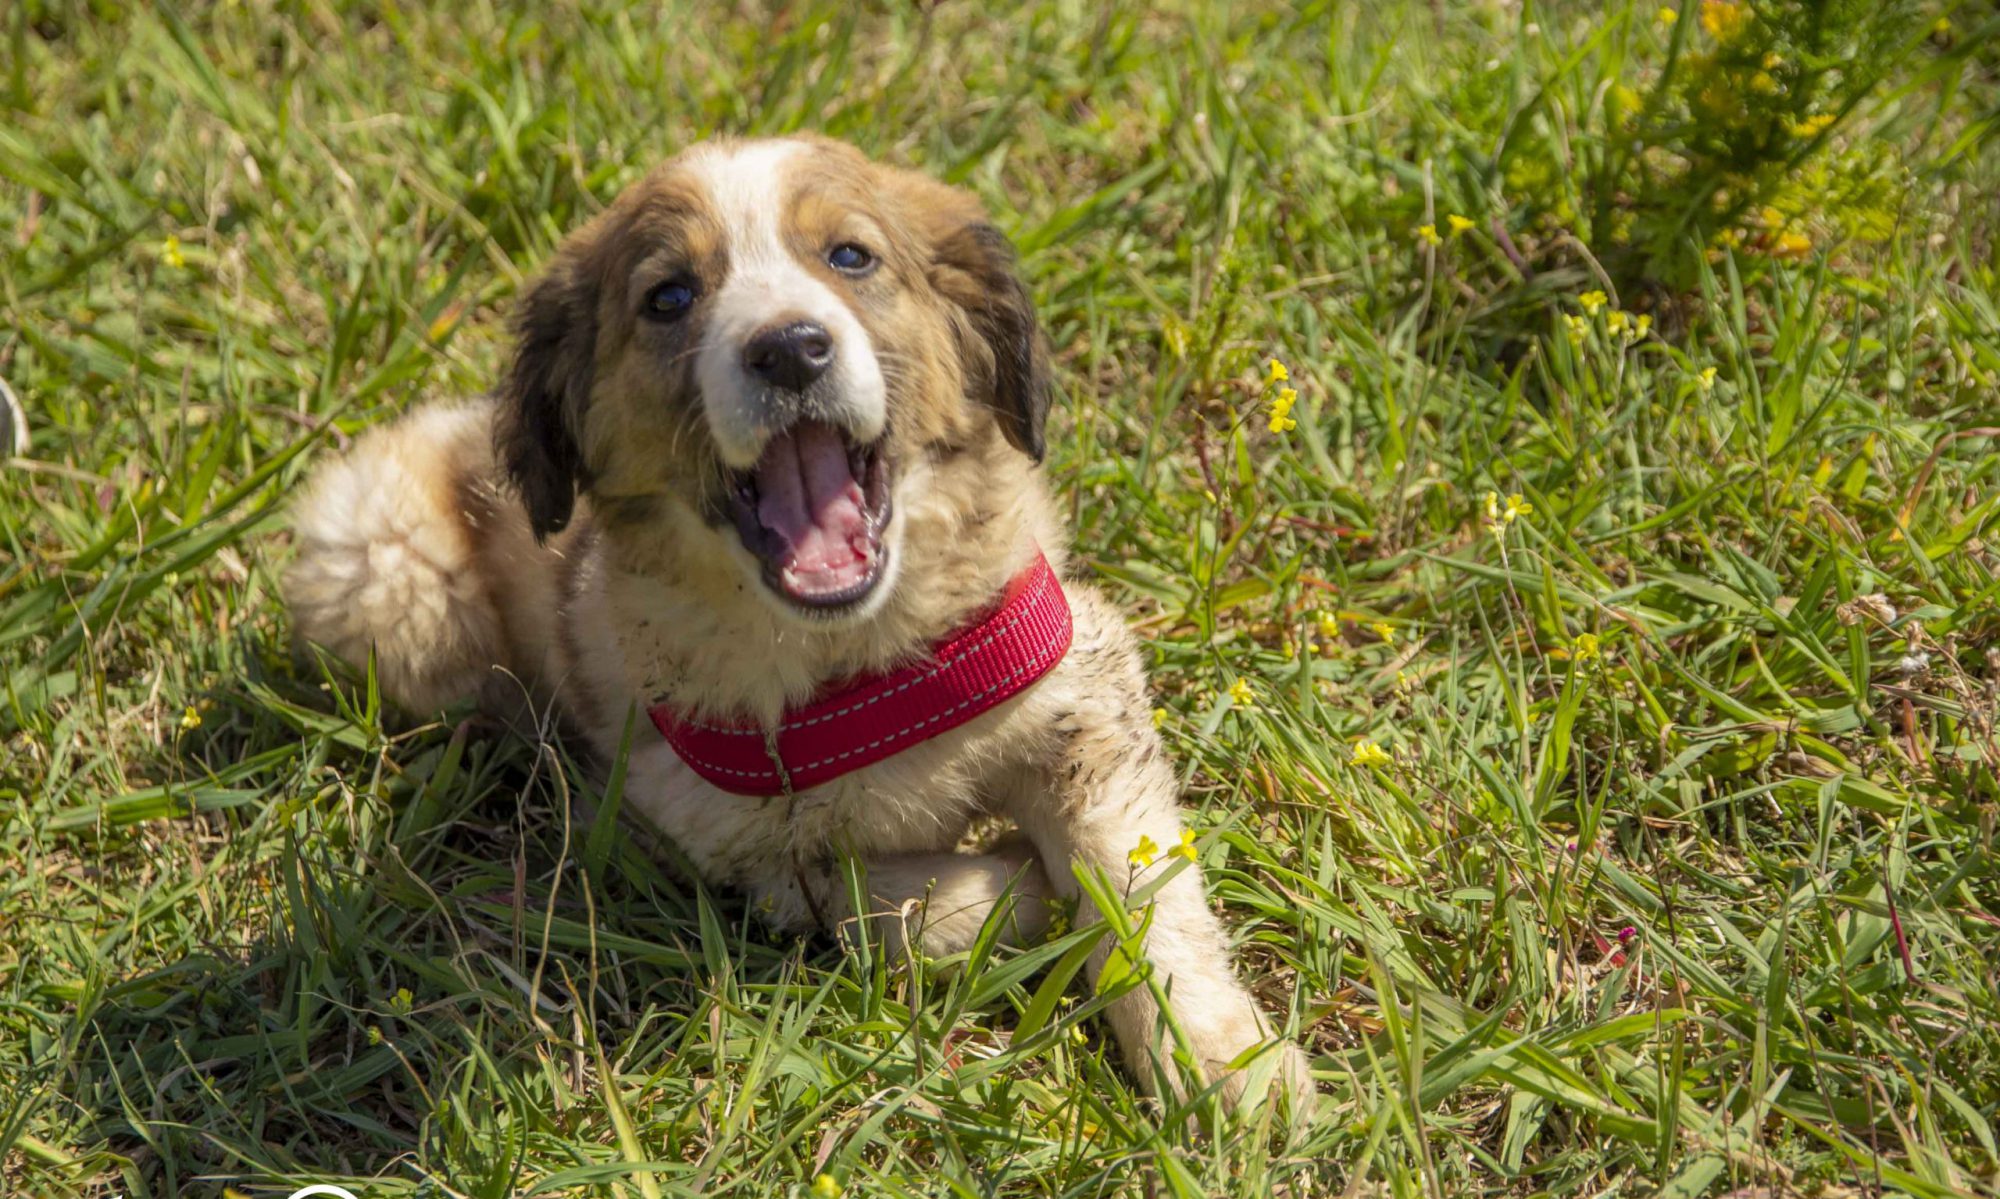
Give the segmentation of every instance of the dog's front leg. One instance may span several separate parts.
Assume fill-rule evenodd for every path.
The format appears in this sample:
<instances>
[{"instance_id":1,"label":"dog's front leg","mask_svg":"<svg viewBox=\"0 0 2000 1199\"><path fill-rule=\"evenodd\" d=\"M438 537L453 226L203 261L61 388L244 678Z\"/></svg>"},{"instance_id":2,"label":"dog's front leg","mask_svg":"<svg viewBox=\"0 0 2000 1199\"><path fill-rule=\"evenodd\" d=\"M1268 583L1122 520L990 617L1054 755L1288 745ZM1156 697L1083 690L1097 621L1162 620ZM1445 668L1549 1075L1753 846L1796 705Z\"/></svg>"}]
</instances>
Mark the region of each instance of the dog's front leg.
<instances>
[{"instance_id":1,"label":"dog's front leg","mask_svg":"<svg viewBox=\"0 0 2000 1199\"><path fill-rule=\"evenodd\" d=\"M1206 1082L1222 1079L1224 1095L1232 1106L1243 1104L1255 1061L1230 1068L1245 1051L1265 1044L1256 1061L1277 1057L1273 1092L1288 1095L1295 1116L1309 1111L1313 1093L1307 1062L1290 1041L1272 1043L1278 1032L1233 974L1227 940L1207 900L1199 866L1175 853L1183 834L1173 774L1143 707L1106 707L1079 703L1061 724L1063 751L1042 773L1041 787L1024 788L1016 818L1035 842L1059 892L1078 894L1074 865L1099 872L1121 897L1165 880L1133 913L1134 926L1145 922L1143 953ZM1151 987L1141 984L1111 1006L1109 1016L1131 1070L1150 1088L1162 1074L1177 1096L1185 1091L1179 1071L1164 1058L1174 1044ZM1092 978L1100 973L1113 947L1108 936L1090 960ZM1086 896L1080 905L1079 924L1097 917Z\"/></svg>"},{"instance_id":2,"label":"dog's front leg","mask_svg":"<svg viewBox=\"0 0 2000 1199\"><path fill-rule=\"evenodd\" d=\"M1034 847L1023 838L1011 835L981 853L890 854L865 857L860 864L863 897L858 911L843 868L832 862L791 872L774 872L758 890L760 905L779 926L800 927L815 921L834 931L850 920L866 920L875 939L899 953L913 939L929 957L944 957L969 949L995 908L1003 908L1002 944L1024 944L1040 938L1047 930L1052 889Z\"/></svg>"}]
</instances>

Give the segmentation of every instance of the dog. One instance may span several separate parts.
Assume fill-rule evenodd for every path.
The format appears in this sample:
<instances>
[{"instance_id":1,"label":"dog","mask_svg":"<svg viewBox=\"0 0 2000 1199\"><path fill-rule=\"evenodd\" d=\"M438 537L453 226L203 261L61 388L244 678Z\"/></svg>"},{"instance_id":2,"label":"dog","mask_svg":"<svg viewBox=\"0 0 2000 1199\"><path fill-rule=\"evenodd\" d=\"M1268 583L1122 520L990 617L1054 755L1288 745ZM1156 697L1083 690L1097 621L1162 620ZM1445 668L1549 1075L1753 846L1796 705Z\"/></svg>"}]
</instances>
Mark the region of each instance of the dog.
<instances>
[{"instance_id":1,"label":"dog","mask_svg":"<svg viewBox=\"0 0 2000 1199\"><path fill-rule=\"evenodd\" d=\"M1113 605L1067 571L1067 533L1040 469L1051 386L1048 350L1011 246L969 194L818 137L702 142L661 164L568 238L517 307L511 364L490 398L433 404L359 438L347 455L320 468L293 508L296 555L283 584L299 637L357 665L373 659L383 693L418 714L472 697L491 707L549 705L606 760L630 741L624 809L673 841L709 882L743 889L776 930L832 928L863 918L934 958L966 951L996 912L1014 941L1044 935L1054 901L1077 898L1079 921L1095 919L1078 867L1125 892L1152 888L1133 917L1157 983L1130 988L1107 1009L1123 1057L1143 1086L1187 1092L1163 1045L1162 995L1203 1084L1241 1105L1275 1092L1301 1114L1313 1095L1308 1065L1238 981L1180 818L1174 772L1154 728L1136 642ZM977 853L958 850L968 831L998 818L1016 829ZM1093 979L1119 947L1106 936L1088 962Z\"/></svg>"}]
</instances>

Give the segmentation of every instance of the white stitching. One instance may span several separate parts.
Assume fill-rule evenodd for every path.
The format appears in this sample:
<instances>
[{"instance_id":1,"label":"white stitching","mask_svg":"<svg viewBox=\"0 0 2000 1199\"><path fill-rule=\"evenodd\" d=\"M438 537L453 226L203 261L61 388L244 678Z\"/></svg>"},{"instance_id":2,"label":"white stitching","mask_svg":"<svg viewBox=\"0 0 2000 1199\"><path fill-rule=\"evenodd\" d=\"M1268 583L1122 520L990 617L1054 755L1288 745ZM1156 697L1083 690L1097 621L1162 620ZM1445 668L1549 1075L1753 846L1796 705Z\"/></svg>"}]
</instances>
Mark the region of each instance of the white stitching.
<instances>
[{"instance_id":1,"label":"white stitching","mask_svg":"<svg viewBox=\"0 0 2000 1199\"><path fill-rule=\"evenodd\" d=\"M1035 659L1018 667L994 685L952 707L868 743L796 768L792 773L802 774L831 763L871 750L949 717L979 702L996 691L1004 688L1016 678L1037 668L1054 655L1057 647L1051 644ZM695 757L674 743L673 747L689 765L720 773L746 778L775 779L774 771L745 771L719 765ZM808 787L820 784L808 782ZM1067 649L1067 642L1061 647Z\"/></svg>"},{"instance_id":2,"label":"white stitching","mask_svg":"<svg viewBox=\"0 0 2000 1199\"><path fill-rule=\"evenodd\" d=\"M1035 670L1070 645L1066 637L1059 646L1052 642L1034 659L1019 666L995 684L952 707L865 744L793 769L791 773L802 774L837 761L866 752L945 719L983 700L1024 674ZM773 770L748 771L722 766L694 756L677 742L672 742L672 747L692 767L743 778L774 780L777 776ZM905 687L921 680L912 679ZM1024 619L1032 607L1021 614Z\"/></svg>"},{"instance_id":3,"label":"white stitching","mask_svg":"<svg viewBox=\"0 0 2000 1199\"><path fill-rule=\"evenodd\" d=\"M981 641L960 651L952 658L939 660L929 671L908 680L894 688L835 711L800 722L781 722L778 732L798 731L863 709L931 679L964 658L985 648L994 641L1010 632L1022 621L1039 612L1056 580L1053 569L1044 571L1032 599L1008 622ZM677 721L683 727L728 736L763 737L764 730L712 725L693 720Z\"/></svg>"},{"instance_id":4,"label":"white stitching","mask_svg":"<svg viewBox=\"0 0 2000 1199\"><path fill-rule=\"evenodd\" d=\"M993 686L944 711L862 746L858 746L812 763L799 767L795 773L804 773L819 767L869 750L933 724L979 702L996 691L1004 688L1016 678L1035 669L1052 656L1055 647L1051 645L1036 659L1019 667Z\"/></svg>"}]
</instances>

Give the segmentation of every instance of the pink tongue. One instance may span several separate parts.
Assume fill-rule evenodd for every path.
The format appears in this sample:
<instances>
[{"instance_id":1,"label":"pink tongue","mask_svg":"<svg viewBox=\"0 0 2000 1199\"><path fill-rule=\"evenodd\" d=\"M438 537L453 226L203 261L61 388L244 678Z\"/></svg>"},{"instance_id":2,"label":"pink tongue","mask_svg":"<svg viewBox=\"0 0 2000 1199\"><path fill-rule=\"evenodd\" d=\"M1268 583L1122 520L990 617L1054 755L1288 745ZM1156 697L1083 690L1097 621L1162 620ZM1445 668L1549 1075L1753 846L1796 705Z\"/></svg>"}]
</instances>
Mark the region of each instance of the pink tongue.
<instances>
[{"instance_id":1,"label":"pink tongue","mask_svg":"<svg viewBox=\"0 0 2000 1199\"><path fill-rule=\"evenodd\" d=\"M854 477L839 432L818 422L802 422L768 443L754 471L759 495L758 522L783 537L792 551L781 572L788 587L807 593L833 593L865 580L874 551L861 487Z\"/></svg>"}]
</instances>

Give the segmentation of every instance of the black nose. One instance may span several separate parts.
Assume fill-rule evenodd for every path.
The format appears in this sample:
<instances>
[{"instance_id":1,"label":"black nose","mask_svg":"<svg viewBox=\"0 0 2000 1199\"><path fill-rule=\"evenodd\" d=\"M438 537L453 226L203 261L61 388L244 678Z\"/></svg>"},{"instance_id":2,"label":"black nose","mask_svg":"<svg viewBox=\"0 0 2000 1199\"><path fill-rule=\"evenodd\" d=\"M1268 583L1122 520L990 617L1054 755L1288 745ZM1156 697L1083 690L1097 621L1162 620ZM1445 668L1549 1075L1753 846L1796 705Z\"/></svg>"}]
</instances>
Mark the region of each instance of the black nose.
<instances>
[{"instance_id":1,"label":"black nose","mask_svg":"<svg viewBox=\"0 0 2000 1199\"><path fill-rule=\"evenodd\" d=\"M807 320L765 328L755 334L744 347L743 360L746 368L755 375L778 387L793 391L802 391L823 374L835 357L832 339L822 325Z\"/></svg>"}]
</instances>

